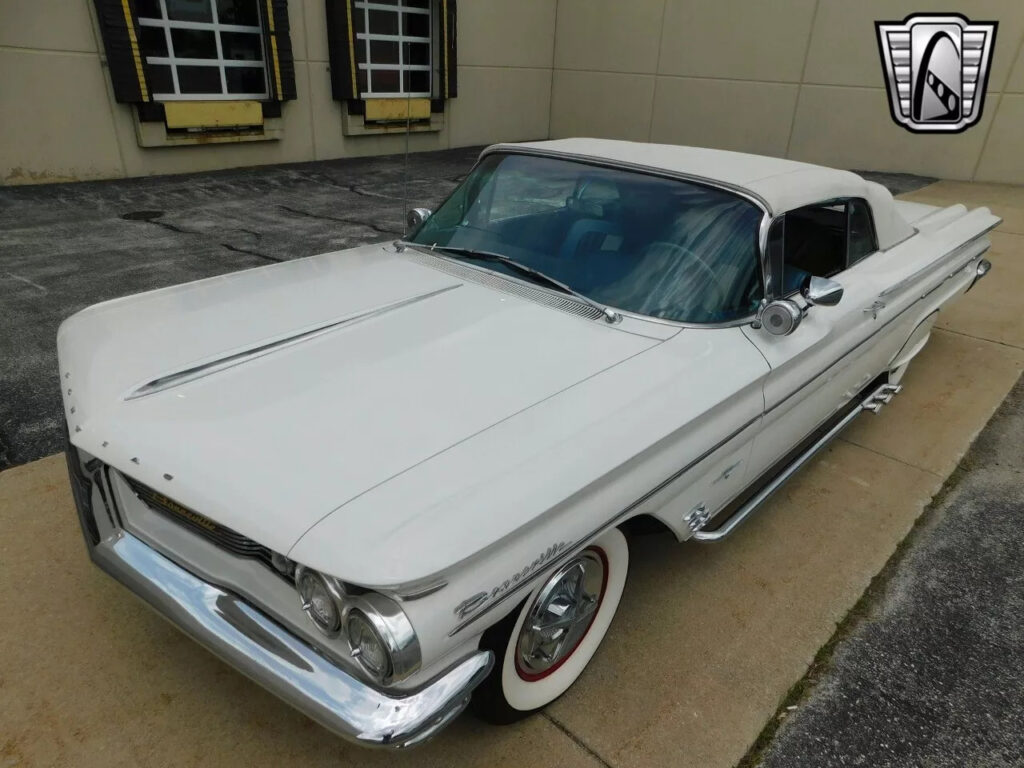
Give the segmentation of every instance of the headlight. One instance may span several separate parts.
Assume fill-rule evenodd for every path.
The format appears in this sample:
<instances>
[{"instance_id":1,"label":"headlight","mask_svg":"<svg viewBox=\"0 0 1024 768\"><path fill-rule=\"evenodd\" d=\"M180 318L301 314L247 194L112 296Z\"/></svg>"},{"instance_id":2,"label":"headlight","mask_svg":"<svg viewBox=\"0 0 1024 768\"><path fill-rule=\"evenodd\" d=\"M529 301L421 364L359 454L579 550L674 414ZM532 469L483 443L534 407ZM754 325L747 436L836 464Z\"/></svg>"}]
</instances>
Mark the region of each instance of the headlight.
<instances>
[{"instance_id":1,"label":"headlight","mask_svg":"<svg viewBox=\"0 0 1024 768\"><path fill-rule=\"evenodd\" d=\"M405 613L397 602L374 591L351 596L337 580L303 566L298 566L295 573L295 584L301 600L303 610L320 632L329 637L346 636L351 654L374 680L385 685L404 679L418 670L421 663L421 653L418 639Z\"/></svg>"},{"instance_id":2,"label":"headlight","mask_svg":"<svg viewBox=\"0 0 1024 768\"><path fill-rule=\"evenodd\" d=\"M317 628L324 634L330 637L336 636L342 628L342 604L343 595L334 583L315 571L300 567L296 571L295 583L301 599L303 610Z\"/></svg>"},{"instance_id":3,"label":"headlight","mask_svg":"<svg viewBox=\"0 0 1024 768\"><path fill-rule=\"evenodd\" d=\"M360 611L354 610L349 614L347 630L351 653L371 675L378 679L383 679L389 676L391 666L389 653L384 643L370 622Z\"/></svg>"},{"instance_id":4,"label":"headlight","mask_svg":"<svg viewBox=\"0 0 1024 768\"><path fill-rule=\"evenodd\" d=\"M394 601L378 593L371 592L350 598L352 607L347 616L346 631L351 652L367 672L380 682L389 683L406 678L419 669L421 661L419 642L411 624L399 605Z\"/></svg>"}]
</instances>

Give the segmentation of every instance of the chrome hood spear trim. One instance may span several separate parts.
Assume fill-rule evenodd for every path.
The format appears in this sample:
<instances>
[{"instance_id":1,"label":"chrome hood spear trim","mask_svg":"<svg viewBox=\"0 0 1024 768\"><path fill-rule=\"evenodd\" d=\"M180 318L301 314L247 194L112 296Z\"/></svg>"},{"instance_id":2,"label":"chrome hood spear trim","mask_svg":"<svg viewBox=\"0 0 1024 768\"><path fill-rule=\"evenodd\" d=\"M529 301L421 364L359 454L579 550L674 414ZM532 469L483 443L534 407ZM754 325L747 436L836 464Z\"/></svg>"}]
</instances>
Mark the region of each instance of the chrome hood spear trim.
<instances>
[{"instance_id":1,"label":"chrome hood spear trim","mask_svg":"<svg viewBox=\"0 0 1024 768\"><path fill-rule=\"evenodd\" d=\"M197 379L235 366L297 343L314 338L343 326L348 326L367 319L381 315L458 288L462 284L454 284L366 311L350 315L334 320L263 343L183 369L165 373L131 390L124 399L131 400L164 391Z\"/></svg>"}]
</instances>

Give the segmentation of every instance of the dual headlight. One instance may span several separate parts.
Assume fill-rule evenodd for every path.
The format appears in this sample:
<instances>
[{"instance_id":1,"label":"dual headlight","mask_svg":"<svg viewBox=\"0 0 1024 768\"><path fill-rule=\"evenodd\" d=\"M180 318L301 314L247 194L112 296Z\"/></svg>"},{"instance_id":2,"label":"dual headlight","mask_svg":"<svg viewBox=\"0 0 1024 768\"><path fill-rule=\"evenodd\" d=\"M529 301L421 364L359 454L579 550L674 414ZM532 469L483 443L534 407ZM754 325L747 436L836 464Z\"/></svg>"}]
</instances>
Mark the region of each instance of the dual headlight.
<instances>
[{"instance_id":1,"label":"dual headlight","mask_svg":"<svg viewBox=\"0 0 1024 768\"><path fill-rule=\"evenodd\" d=\"M421 658L419 643L411 624L399 605L393 600L373 591L350 596L338 581L313 570L301 566L296 569L295 582L305 613L320 632L329 637L345 637L352 655L369 674L380 683L386 684L404 679L419 669Z\"/></svg>"}]
</instances>

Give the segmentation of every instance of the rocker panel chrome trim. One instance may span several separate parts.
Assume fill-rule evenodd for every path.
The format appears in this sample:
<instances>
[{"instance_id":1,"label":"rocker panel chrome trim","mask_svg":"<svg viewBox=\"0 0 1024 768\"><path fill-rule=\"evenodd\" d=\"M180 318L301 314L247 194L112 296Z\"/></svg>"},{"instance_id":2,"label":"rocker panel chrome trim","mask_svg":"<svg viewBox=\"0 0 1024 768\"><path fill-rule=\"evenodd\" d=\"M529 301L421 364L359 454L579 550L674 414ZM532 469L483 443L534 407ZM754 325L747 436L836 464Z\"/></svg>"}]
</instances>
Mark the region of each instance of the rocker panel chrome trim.
<instances>
[{"instance_id":1,"label":"rocker panel chrome trim","mask_svg":"<svg viewBox=\"0 0 1024 768\"><path fill-rule=\"evenodd\" d=\"M719 528L713 531L696 531L691 538L700 542L717 542L730 535L755 512L798 471L823 449L866 409L872 408L881 398L886 404L901 387L897 385L883 384L854 408L835 425L758 492Z\"/></svg>"}]
</instances>

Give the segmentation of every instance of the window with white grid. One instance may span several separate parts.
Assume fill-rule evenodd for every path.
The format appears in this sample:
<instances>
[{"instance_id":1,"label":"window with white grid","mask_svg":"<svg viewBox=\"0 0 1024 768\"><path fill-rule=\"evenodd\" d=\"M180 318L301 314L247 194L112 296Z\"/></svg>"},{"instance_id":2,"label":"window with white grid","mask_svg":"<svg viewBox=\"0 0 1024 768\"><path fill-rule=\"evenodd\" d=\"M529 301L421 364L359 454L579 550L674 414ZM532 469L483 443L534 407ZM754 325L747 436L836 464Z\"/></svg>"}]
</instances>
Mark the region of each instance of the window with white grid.
<instances>
[{"instance_id":1,"label":"window with white grid","mask_svg":"<svg viewBox=\"0 0 1024 768\"><path fill-rule=\"evenodd\" d=\"M358 67L358 86L361 98L416 97L430 98L431 94L432 48L432 27L431 0L354 0L353 23L356 34L355 54Z\"/></svg>"},{"instance_id":2,"label":"window with white grid","mask_svg":"<svg viewBox=\"0 0 1024 768\"><path fill-rule=\"evenodd\" d=\"M147 64L147 82L155 100L263 99L268 97L267 72L259 0L136 0L140 37L140 51Z\"/></svg>"}]
</instances>

